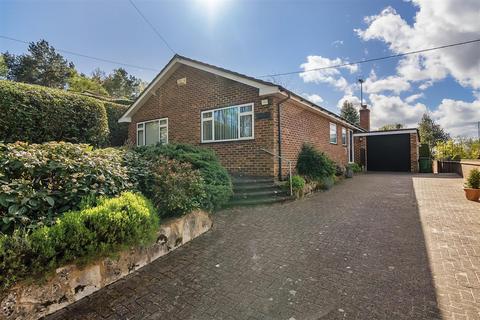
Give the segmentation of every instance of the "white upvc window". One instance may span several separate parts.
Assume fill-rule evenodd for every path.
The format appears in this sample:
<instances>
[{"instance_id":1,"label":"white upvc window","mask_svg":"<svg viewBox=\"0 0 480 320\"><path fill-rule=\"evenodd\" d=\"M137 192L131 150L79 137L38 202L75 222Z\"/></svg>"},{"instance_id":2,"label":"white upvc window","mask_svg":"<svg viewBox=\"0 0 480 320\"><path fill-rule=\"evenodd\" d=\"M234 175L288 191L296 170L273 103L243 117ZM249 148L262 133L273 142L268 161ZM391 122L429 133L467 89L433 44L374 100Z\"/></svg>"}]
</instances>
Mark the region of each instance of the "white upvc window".
<instances>
[{"instance_id":1,"label":"white upvc window","mask_svg":"<svg viewBox=\"0 0 480 320\"><path fill-rule=\"evenodd\" d=\"M330 138L329 140L331 144L337 144L337 127L335 123L330 123Z\"/></svg>"},{"instance_id":2,"label":"white upvc window","mask_svg":"<svg viewBox=\"0 0 480 320\"><path fill-rule=\"evenodd\" d=\"M241 140L248 140L254 138L254 103L250 103L246 104L215 109L201 112L201 143Z\"/></svg>"},{"instance_id":3,"label":"white upvc window","mask_svg":"<svg viewBox=\"0 0 480 320\"><path fill-rule=\"evenodd\" d=\"M347 129L343 127L342 128L342 145L346 146L347 144Z\"/></svg>"},{"instance_id":4,"label":"white upvc window","mask_svg":"<svg viewBox=\"0 0 480 320\"><path fill-rule=\"evenodd\" d=\"M137 123L137 146L154 145L158 143L163 144L168 144L168 118L161 118L163 119L158 119L147 121Z\"/></svg>"}]
</instances>

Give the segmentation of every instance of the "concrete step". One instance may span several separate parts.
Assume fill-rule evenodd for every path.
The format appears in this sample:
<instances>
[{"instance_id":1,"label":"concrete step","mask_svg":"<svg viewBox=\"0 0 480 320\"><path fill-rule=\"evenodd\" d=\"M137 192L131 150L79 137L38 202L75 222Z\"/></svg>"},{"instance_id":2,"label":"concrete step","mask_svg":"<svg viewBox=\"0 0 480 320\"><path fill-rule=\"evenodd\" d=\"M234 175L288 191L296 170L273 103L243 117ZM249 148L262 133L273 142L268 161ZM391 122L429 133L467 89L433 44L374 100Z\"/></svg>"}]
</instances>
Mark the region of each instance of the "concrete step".
<instances>
[{"instance_id":1,"label":"concrete step","mask_svg":"<svg viewBox=\"0 0 480 320\"><path fill-rule=\"evenodd\" d=\"M233 200L246 199L261 198L276 197L288 195L287 192L279 188L273 187L266 189L258 189L238 191L234 193L233 198Z\"/></svg>"},{"instance_id":2,"label":"concrete step","mask_svg":"<svg viewBox=\"0 0 480 320\"><path fill-rule=\"evenodd\" d=\"M285 202L286 201L293 200L293 197L287 196L279 196L277 197L259 198L235 200L232 200L228 205L229 207L240 206L248 206L265 205L269 204Z\"/></svg>"}]
</instances>

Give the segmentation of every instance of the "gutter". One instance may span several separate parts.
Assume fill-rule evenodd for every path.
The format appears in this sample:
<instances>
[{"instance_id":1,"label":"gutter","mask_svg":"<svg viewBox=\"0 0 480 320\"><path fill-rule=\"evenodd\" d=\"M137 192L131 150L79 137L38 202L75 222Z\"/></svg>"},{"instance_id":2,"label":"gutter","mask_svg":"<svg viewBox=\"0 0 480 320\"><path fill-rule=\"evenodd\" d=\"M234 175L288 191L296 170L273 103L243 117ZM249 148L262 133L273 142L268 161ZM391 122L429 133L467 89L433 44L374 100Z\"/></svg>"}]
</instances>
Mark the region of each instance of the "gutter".
<instances>
[{"instance_id":1,"label":"gutter","mask_svg":"<svg viewBox=\"0 0 480 320\"><path fill-rule=\"evenodd\" d=\"M278 146L278 156L279 154L278 161L278 166L279 170L278 173L278 177L281 182L282 178L282 146L281 115L281 105L292 97L289 91L286 91L288 96L281 100L277 103L277 116Z\"/></svg>"}]
</instances>

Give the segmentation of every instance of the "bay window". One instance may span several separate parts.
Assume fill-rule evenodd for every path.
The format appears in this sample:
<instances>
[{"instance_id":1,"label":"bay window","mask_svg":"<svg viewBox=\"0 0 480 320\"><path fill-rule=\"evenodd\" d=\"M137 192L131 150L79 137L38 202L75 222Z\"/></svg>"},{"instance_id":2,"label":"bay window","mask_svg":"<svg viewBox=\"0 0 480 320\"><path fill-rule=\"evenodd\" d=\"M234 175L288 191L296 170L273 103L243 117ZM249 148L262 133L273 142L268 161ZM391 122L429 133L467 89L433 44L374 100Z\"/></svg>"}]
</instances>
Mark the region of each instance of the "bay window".
<instances>
[{"instance_id":1,"label":"bay window","mask_svg":"<svg viewBox=\"0 0 480 320\"><path fill-rule=\"evenodd\" d=\"M253 139L254 135L254 116L253 103L228 107L205 111L201 112L201 142L209 142Z\"/></svg>"},{"instance_id":2,"label":"bay window","mask_svg":"<svg viewBox=\"0 0 480 320\"><path fill-rule=\"evenodd\" d=\"M137 146L154 145L158 143L163 144L168 144L168 118L162 118L149 121L141 122L137 123Z\"/></svg>"}]
</instances>

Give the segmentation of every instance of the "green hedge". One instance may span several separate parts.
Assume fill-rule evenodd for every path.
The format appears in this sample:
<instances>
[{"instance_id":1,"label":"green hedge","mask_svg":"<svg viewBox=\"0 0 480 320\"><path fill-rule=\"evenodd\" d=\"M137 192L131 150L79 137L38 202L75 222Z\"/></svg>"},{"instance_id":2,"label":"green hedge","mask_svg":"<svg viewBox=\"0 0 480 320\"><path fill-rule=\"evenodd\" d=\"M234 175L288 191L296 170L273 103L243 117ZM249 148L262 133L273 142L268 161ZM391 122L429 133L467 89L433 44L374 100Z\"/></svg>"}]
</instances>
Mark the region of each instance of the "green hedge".
<instances>
[{"instance_id":1,"label":"green hedge","mask_svg":"<svg viewBox=\"0 0 480 320\"><path fill-rule=\"evenodd\" d=\"M106 110L108 121L109 135L105 145L112 146L123 146L128 138L128 123L119 123L118 121L128 108L128 106L123 105L110 102L103 102Z\"/></svg>"},{"instance_id":2,"label":"green hedge","mask_svg":"<svg viewBox=\"0 0 480 320\"><path fill-rule=\"evenodd\" d=\"M325 178L330 178L335 174L336 170L335 163L324 153L317 150L316 148L309 144L304 144L299 154L297 161L297 172L301 175L313 180L321 180Z\"/></svg>"},{"instance_id":3,"label":"green hedge","mask_svg":"<svg viewBox=\"0 0 480 320\"><path fill-rule=\"evenodd\" d=\"M151 203L141 195L127 192L114 199L100 199L97 206L86 208L80 211L69 212L58 218L53 226L45 226L28 233L18 230L11 235L0 235L0 277L1 289L5 289L22 279L42 274L72 261L77 263L85 262L92 258L113 253L118 250L127 246L138 245L144 245L154 240L159 221L158 217Z\"/></svg>"},{"instance_id":4,"label":"green hedge","mask_svg":"<svg viewBox=\"0 0 480 320\"><path fill-rule=\"evenodd\" d=\"M6 142L25 141L33 143L40 143L48 141L64 141L97 145L104 144L108 137L107 115L102 102L95 99L72 93L40 86L0 80L0 141Z\"/></svg>"},{"instance_id":5,"label":"green hedge","mask_svg":"<svg viewBox=\"0 0 480 320\"><path fill-rule=\"evenodd\" d=\"M232 184L230 176L225 168L220 163L214 151L208 149L185 144L168 144L164 145L139 147L134 149L145 161L153 160L159 157L165 157L183 162L190 163L193 169L199 170L205 184L206 197L202 201L201 208L208 210L218 209L228 202L233 193L232 188Z\"/></svg>"},{"instance_id":6,"label":"green hedge","mask_svg":"<svg viewBox=\"0 0 480 320\"><path fill-rule=\"evenodd\" d=\"M114 196L131 188L127 169L123 164L124 152L113 148L93 150L90 146L83 144L74 144L62 142L51 142L43 144L31 144L19 142L12 144L0 144L0 231L9 233L18 228L35 228L44 224L49 224L59 215L67 211L78 209L81 203L90 197L105 196Z\"/></svg>"}]
</instances>

